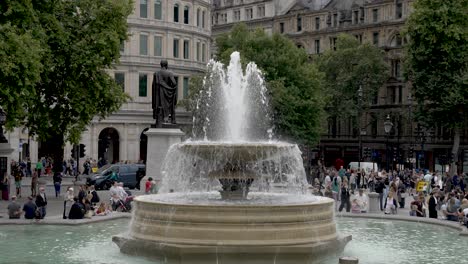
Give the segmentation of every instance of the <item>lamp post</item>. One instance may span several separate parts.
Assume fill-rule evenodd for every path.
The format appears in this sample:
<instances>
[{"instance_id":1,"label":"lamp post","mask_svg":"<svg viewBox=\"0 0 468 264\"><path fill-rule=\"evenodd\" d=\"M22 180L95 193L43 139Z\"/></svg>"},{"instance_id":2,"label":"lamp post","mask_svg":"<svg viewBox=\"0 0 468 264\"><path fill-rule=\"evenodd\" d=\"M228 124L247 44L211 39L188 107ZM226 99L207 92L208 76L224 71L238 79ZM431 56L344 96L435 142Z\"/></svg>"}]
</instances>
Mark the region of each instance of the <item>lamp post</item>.
<instances>
[{"instance_id":1,"label":"lamp post","mask_svg":"<svg viewBox=\"0 0 468 264\"><path fill-rule=\"evenodd\" d=\"M390 132L393 127L393 123L391 122L390 115L387 115L386 120L384 123L384 128L386 135L386 167L387 173L389 170L389 153L388 149L389 135Z\"/></svg>"},{"instance_id":2,"label":"lamp post","mask_svg":"<svg viewBox=\"0 0 468 264\"><path fill-rule=\"evenodd\" d=\"M414 146L413 137L413 130L412 111L412 107L413 99L411 94L409 94L407 98L408 104L409 125L410 131L409 136L410 134L410 145L408 153L409 153L408 157L410 162L410 169L412 169L413 165L413 156L412 154L414 149L413 144Z\"/></svg>"},{"instance_id":3,"label":"lamp post","mask_svg":"<svg viewBox=\"0 0 468 264\"><path fill-rule=\"evenodd\" d=\"M361 118L362 104L362 100L363 92L362 87L360 84L358 91L358 125L359 129L358 140L358 152L359 150L358 159L358 170L360 170L360 165L362 157L362 137Z\"/></svg>"},{"instance_id":4,"label":"lamp post","mask_svg":"<svg viewBox=\"0 0 468 264\"><path fill-rule=\"evenodd\" d=\"M3 132L3 126L5 125L6 121L6 114L2 108L0 106L0 143L8 143L8 141L5 136Z\"/></svg>"}]
</instances>

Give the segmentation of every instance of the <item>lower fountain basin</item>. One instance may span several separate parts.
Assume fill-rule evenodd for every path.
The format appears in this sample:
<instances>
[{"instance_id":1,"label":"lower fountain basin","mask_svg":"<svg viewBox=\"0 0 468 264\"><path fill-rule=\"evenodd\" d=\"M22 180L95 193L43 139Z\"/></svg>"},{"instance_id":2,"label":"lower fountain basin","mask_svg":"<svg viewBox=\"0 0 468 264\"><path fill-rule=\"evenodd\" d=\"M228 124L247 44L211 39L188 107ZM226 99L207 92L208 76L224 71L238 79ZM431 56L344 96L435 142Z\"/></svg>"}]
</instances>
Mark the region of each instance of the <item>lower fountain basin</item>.
<instances>
[{"instance_id":1,"label":"lower fountain basin","mask_svg":"<svg viewBox=\"0 0 468 264\"><path fill-rule=\"evenodd\" d=\"M328 198L274 193L250 193L249 199L232 202L219 199L218 193L190 193L186 194L172 193L171 194L140 196L134 200L136 207L128 234L114 237L113 241L118 244L123 253L162 257L176 262L207 263L214 259L223 259L223 263L239 263L239 253L250 260L254 259L261 263L271 263L273 257L284 260L280 263L307 263L331 252L341 251L351 238L337 236L333 207L333 200Z\"/></svg>"}]
</instances>

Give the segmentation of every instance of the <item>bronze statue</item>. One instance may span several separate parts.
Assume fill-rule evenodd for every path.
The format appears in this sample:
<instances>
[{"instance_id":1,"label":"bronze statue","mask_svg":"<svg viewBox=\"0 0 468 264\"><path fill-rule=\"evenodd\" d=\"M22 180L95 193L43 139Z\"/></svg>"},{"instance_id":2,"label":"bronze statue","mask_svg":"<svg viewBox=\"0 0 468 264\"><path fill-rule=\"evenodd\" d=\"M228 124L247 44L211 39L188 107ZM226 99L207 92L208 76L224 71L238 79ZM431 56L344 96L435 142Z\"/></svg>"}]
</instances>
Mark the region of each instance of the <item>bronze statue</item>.
<instances>
[{"instance_id":1,"label":"bronze statue","mask_svg":"<svg viewBox=\"0 0 468 264\"><path fill-rule=\"evenodd\" d=\"M163 124L176 124L175 108L177 101L177 83L173 73L167 69L168 67L168 62L165 60L161 60L160 64L161 66L161 70L155 73L152 86L152 98L153 118L156 119L156 127L162 127Z\"/></svg>"}]
</instances>

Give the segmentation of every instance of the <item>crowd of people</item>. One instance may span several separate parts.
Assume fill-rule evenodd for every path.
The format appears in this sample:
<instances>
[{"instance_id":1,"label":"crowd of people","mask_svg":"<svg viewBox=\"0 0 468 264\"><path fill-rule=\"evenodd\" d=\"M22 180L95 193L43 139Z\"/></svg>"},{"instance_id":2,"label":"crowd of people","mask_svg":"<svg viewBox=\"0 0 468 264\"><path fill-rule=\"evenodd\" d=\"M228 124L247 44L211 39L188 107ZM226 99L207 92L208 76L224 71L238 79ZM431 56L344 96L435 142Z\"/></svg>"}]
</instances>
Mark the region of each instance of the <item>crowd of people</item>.
<instances>
[{"instance_id":1,"label":"crowd of people","mask_svg":"<svg viewBox=\"0 0 468 264\"><path fill-rule=\"evenodd\" d=\"M466 187L467 175L455 173L452 175L448 173L430 172L426 170L413 170L407 169L387 172L383 170L379 171L351 170L342 167L338 170L331 168L324 168L313 178L313 194L329 197L336 201L336 209L341 212L344 208L347 212L363 213L368 211L369 201L368 193L376 192L378 196L380 210L386 214L397 214L398 210L405 207L409 198L409 216L445 219L451 221L459 221L467 226L468 222L468 191Z\"/></svg>"}]
</instances>

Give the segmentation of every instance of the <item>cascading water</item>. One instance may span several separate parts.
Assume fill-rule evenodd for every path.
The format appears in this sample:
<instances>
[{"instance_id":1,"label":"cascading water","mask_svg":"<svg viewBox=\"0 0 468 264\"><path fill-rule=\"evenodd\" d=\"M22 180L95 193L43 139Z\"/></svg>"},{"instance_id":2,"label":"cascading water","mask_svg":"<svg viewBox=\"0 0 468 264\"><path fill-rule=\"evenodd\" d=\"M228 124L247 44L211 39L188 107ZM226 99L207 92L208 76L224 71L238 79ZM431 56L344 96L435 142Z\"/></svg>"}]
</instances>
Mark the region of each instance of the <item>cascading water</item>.
<instances>
[{"instance_id":1,"label":"cascading water","mask_svg":"<svg viewBox=\"0 0 468 264\"><path fill-rule=\"evenodd\" d=\"M334 204L332 199L307 195L307 183L300 150L297 145L272 140L272 123L268 105L267 92L262 75L254 63L249 63L243 73L238 51L231 54L231 61L226 70L221 63L213 61L209 63L203 89L200 93L194 118L193 138L186 142L172 145L167 154L162 169L163 177L159 194L139 196L134 201L137 205L131 221L129 234L112 238L124 253L152 256L164 259L164 263L216 263L227 264L242 263L271 264L313 263L316 259L325 254L342 250L351 237L338 237L334 220Z\"/></svg>"}]
</instances>

